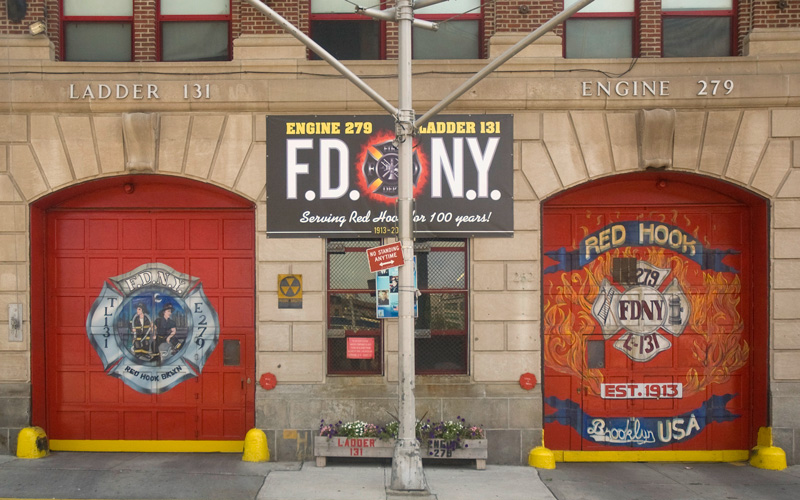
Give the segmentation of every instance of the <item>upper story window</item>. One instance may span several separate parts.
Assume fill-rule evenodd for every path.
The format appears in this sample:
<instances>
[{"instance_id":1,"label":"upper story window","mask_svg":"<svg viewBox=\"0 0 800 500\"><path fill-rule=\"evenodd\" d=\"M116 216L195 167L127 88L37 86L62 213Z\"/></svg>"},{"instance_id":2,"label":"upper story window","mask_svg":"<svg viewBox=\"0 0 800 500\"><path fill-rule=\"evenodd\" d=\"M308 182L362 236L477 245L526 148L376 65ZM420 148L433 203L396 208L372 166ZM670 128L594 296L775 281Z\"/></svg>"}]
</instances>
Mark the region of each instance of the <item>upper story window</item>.
<instances>
[{"instance_id":1,"label":"upper story window","mask_svg":"<svg viewBox=\"0 0 800 500\"><path fill-rule=\"evenodd\" d=\"M705 57L730 56L733 52L734 12L733 0L662 0L662 57Z\"/></svg>"},{"instance_id":2,"label":"upper story window","mask_svg":"<svg viewBox=\"0 0 800 500\"><path fill-rule=\"evenodd\" d=\"M136 38L154 37L157 45L156 51L157 59L164 61L201 61L230 59L231 21L231 0L157 0L155 4L143 2L134 6L133 0L63 0L60 4L61 9L62 59L69 61L123 62L135 60Z\"/></svg>"},{"instance_id":3,"label":"upper story window","mask_svg":"<svg viewBox=\"0 0 800 500\"><path fill-rule=\"evenodd\" d=\"M346 0L311 0L310 34L313 39L335 57L342 60L366 60L387 58L387 30L396 23L375 20L364 15L356 14L354 4ZM438 31L413 28L413 58L418 59L461 59L481 57L483 16L481 0L451 0L415 11L416 18L440 23ZM390 0L377 4L382 8L394 7L394 2Z\"/></svg>"},{"instance_id":4,"label":"upper story window","mask_svg":"<svg viewBox=\"0 0 800 500\"><path fill-rule=\"evenodd\" d=\"M158 18L160 46L160 61L199 61L230 60L230 52L231 0L160 0Z\"/></svg>"},{"instance_id":5,"label":"upper story window","mask_svg":"<svg viewBox=\"0 0 800 500\"><path fill-rule=\"evenodd\" d=\"M70 61L92 61L123 62L132 60L133 26L133 0L64 0L61 4L62 12L62 48L64 52L64 59Z\"/></svg>"},{"instance_id":6,"label":"upper story window","mask_svg":"<svg viewBox=\"0 0 800 500\"><path fill-rule=\"evenodd\" d=\"M310 30L312 38L336 58L342 60L365 60L385 58L385 23L355 13L354 5L344 0L311 0Z\"/></svg>"},{"instance_id":7,"label":"upper story window","mask_svg":"<svg viewBox=\"0 0 800 500\"><path fill-rule=\"evenodd\" d=\"M596 0L566 21L564 29L565 58L629 58L635 56L635 36L636 6L634 0ZM579 0L565 0L565 9L575 4Z\"/></svg>"},{"instance_id":8,"label":"upper story window","mask_svg":"<svg viewBox=\"0 0 800 500\"><path fill-rule=\"evenodd\" d=\"M482 31L482 11L481 0L449 0L415 11L415 17L426 20L439 23L438 31L432 31L420 28L413 28L413 59L476 59L480 57Z\"/></svg>"}]
</instances>

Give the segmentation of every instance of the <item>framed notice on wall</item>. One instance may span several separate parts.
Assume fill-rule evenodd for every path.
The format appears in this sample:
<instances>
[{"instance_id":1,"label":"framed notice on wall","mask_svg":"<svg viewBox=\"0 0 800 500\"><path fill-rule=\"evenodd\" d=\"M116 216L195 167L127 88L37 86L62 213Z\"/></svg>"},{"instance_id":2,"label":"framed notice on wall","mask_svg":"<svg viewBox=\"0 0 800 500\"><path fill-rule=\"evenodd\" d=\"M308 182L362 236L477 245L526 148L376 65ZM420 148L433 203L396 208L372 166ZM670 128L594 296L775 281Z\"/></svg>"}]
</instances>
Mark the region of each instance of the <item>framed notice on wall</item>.
<instances>
[{"instance_id":1,"label":"framed notice on wall","mask_svg":"<svg viewBox=\"0 0 800 500\"><path fill-rule=\"evenodd\" d=\"M391 116L269 116L267 122L267 237L332 237L361 238L398 236L397 202L399 163L394 120ZM412 170L415 206L413 220L415 236L428 238L443 237L447 238L513 236L513 115L446 115L422 125L413 139Z\"/></svg>"}]
</instances>

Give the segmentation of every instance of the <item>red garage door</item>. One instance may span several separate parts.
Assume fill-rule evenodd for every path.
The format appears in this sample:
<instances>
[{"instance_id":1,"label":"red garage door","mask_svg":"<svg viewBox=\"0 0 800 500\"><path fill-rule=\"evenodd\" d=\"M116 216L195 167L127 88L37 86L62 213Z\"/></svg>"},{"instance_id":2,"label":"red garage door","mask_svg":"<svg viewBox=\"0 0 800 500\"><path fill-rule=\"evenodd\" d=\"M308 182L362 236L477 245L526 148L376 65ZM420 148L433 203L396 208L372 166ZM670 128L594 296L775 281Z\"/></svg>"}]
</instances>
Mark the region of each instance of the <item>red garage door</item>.
<instances>
[{"instance_id":1,"label":"red garage door","mask_svg":"<svg viewBox=\"0 0 800 500\"><path fill-rule=\"evenodd\" d=\"M115 181L61 200L41 212L44 235L44 380L46 430L52 440L242 440L246 431L254 425L254 210L249 204L194 183L146 177Z\"/></svg>"},{"instance_id":2,"label":"red garage door","mask_svg":"<svg viewBox=\"0 0 800 500\"><path fill-rule=\"evenodd\" d=\"M663 174L646 174L609 181L558 197L545 205L543 217L544 353L545 434L547 446L556 450L634 452L681 452L739 450L744 458L754 444L755 430L765 421L766 337L764 328L766 257L763 252L766 217L763 202L697 186L699 181ZM676 453L665 458L682 458Z\"/></svg>"}]
</instances>

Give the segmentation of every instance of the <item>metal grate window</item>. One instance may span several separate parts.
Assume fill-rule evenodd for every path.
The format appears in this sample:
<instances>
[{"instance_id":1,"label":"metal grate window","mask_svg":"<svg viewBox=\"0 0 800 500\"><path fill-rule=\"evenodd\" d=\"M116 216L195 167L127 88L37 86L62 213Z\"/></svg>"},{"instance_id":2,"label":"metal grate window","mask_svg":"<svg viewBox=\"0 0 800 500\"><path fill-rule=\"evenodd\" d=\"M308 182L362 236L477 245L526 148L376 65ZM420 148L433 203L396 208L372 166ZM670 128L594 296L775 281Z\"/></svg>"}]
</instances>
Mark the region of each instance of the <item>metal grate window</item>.
<instances>
[{"instance_id":1,"label":"metal grate window","mask_svg":"<svg viewBox=\"0 0 800 500\"><path fill-rule=\"evenodd\" d=\"M416 242L418 298L418 316L415 323L416 371L420 374L464 374L468 372L468 288L466 240L428 240ZM328 349L328 373L334 375L355 375L382 374L383 349L382 321L376 318L375 275L369 272L366 249L380 245L380 240L329 240L327 247L328 277L327 305L328 311L327 345ZM361 349L358 358L347 350L355 338ZM374 350L371 357L363 351L370 348Z\"/></svg>"},{"instance_id":2,"label":"metal grate window","mask_svg":"<svg viewBox=\"0 0 800 500\"><path fill-rule=\"evenodd\" d=\"M365 250L379 245L381 240L329 240L327 246L328 288L327 296L328 314L327 346L328 350L328 374L377 375L382 373L383 346L381 321L376 318L376 303L374 287L374 274L370 272ZM372 358L366 357L362 348L358 358L348 358L348 342L351 338L359 341L361 346L372 344Z\"/></svg>"},{"instance_id":3,"label":"metal grate window","mask_svg":"<svg viewBox=\"0 0 800 500\"><path fill-rule=\"evenodd\" d=\"M418 300L418 317L416 322L415 357L417 374L468 374L468 286L466 240L428 240L417 244L417 273L418 287L421 294Z\"/></svg>"}]
</instances>

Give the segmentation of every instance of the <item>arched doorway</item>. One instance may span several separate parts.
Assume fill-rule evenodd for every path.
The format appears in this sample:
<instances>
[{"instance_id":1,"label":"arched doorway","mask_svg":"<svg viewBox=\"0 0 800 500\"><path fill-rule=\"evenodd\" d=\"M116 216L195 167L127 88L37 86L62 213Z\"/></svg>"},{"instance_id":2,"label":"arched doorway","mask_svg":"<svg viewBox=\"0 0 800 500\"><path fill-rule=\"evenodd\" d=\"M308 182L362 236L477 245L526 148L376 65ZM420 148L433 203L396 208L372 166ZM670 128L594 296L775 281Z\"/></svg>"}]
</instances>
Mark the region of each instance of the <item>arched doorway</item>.
<instances>
[{"instance_id":1,"label":"arched doorway","mask_svg":"<svg viewBox=\"0 0 800 500\"><path fill-rule=\"evenodd\" d=\"M64 189L32 204L31 211L33 423L45 427L53 449L118 451L233 451L240 448L245 432L254 425L255 323L255 239L254 204L214 186L175 177L139 175L104 179Z\"/></svg>"},{"instance_id":2,"label":"arched doorway","mask_svg":"<svg viewBox=\"0 0 800 500\"><path fill-rule=\"evenodd\" d=\"M755 443L757 429L767 422L768 297L767 202L734 186L699 176L666 172L646 172L598 180L555 196L543 204L543 300L544 414L545 444L565 460L742 460Z\"/></svg>"}]
</instances>

